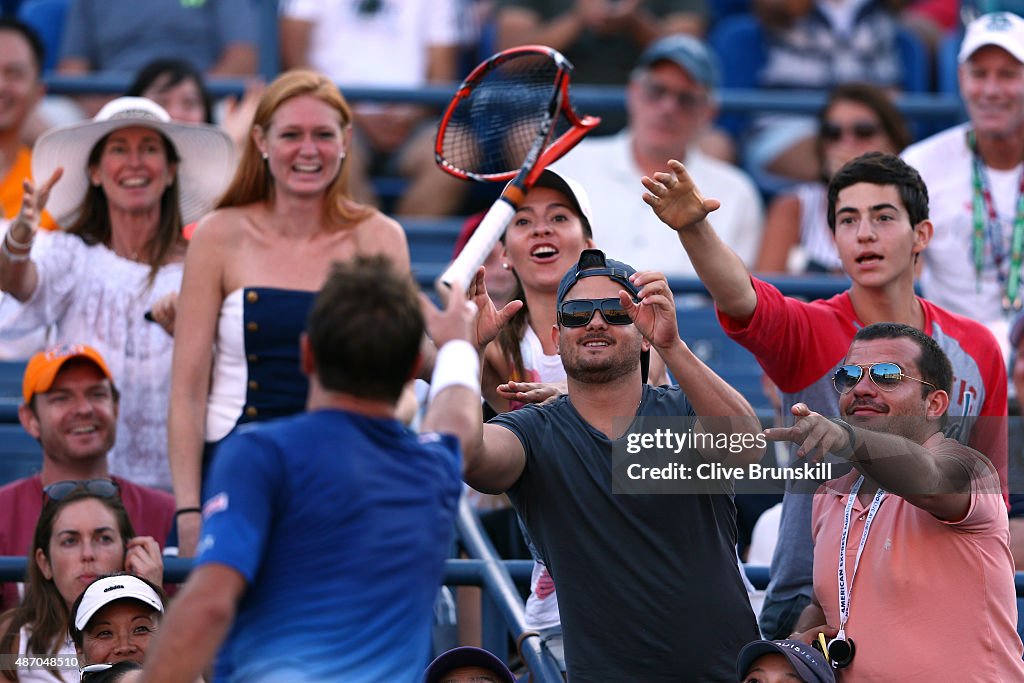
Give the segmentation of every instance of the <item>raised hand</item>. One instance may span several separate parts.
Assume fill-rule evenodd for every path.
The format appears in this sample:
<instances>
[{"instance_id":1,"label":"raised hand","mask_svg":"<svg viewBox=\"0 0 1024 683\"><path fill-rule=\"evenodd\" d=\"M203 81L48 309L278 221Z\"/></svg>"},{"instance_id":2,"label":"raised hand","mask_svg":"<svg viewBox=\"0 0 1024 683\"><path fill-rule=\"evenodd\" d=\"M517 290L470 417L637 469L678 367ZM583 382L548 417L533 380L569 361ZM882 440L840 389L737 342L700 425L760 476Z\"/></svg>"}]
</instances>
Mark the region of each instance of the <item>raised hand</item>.
<instances>
[{"instance_id":1,"label":"raised hand","mask_svg":"<svg viewBox=\"0 0 1024 683\"><path fill-rule=\"evenodd\" d=\"M425 294L420 294L421 304L427 332L439 350L447 342L457 340L474 341L478 308L475 302L468 300L460 283L453 282L444 310L438 309Z\"/></svg>"},{"instance_id":2,"label":"raised hand","mask_svg":"<svg viewBox=\"0 0 1024 683\"><path fill-rule=\"evenodd\" d=\"M163 562L160 548L156 540L148 536L138 536L129 540L126 546L125 563L125 571L148 580L158 586L163 583Z\"/></svg>"},{"instance_id":3,"label":"raised hand","mask_svg":"<svg viewBox=\"0 0 1024 683\"><path fill-rule=\"evenodd\" d=\"M668 348L680 342L673 295L664 274L653 271L642 271L633 275L630 279L639 289L639 303L634 303L632 297L626 292L620 292L620 301L636 327L656 349Z\"/></svg>"},{"instance_id":4,"label":"raised hand","mask_svg":"<svg viewBox=\"0 0 1024 683\"><path fill-rule=\"evenodd\" d=\"M665 172L657 172L651 177L645 176L640 180L648 192L643 193L643 200L652 208L659 219L675 231L679 231L698 224L706 218L708 214L718 209L721 204L717 199L704 199L682 163L673 159L668 162L669 170Z\"/></svg>"},{"instance_id":5,"label":"raised hand","mask_svg":"<svg viewBox=\"0 0 1024 683\"><path fill-rule=\"evenodd\" d=\"M497 336L499 332L508 322L523 306L523 302L519 300L511 301L498 311L487 293L485 278L485 269L482 265L478 270L469 288L468 295L476 305L479 312L476 322L476 339L469 339L481 350Z\"/></svg>"},{"instance_id":6,"label":"raised hand","mask_svg":"<svg viewBox=\"0 0 1024 683\"><path fill-rule=\"evenodd\" d=\"M8 231L9 246L17 246L21 244L30 244L37 230L51 190L61 177L63 173L63 167L57 167L50 178L37 187L30 179L23 180L23 195L21 207Z\"/></svg>"}]
</instances>

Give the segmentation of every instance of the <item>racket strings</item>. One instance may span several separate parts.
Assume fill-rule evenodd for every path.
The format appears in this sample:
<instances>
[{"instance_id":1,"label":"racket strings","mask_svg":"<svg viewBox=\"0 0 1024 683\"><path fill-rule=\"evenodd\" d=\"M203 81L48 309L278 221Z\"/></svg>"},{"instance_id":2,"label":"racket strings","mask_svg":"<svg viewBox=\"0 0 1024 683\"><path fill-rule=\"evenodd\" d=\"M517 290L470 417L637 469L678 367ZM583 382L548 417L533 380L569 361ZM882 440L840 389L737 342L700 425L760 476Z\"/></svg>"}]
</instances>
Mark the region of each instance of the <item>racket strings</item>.
<instances>
[{"instance_id":1,"label":"racket strings","mask_svg":"<svg viewBox=\"0 0 1024 683\"><path fill-rule=\"evenodd\" d=\"M547 122L551 103L556 93L556 80L560 69L555 61L545 54L527 54L508 59L486 73L472 86L467 96L458 101L442 133L441 162L472 176L488 176L515 172L522 164ZM559 129L566 129L569 124L557 119ZM560 133L556 129L551 140Z\"/></svg>"}]
</instances>

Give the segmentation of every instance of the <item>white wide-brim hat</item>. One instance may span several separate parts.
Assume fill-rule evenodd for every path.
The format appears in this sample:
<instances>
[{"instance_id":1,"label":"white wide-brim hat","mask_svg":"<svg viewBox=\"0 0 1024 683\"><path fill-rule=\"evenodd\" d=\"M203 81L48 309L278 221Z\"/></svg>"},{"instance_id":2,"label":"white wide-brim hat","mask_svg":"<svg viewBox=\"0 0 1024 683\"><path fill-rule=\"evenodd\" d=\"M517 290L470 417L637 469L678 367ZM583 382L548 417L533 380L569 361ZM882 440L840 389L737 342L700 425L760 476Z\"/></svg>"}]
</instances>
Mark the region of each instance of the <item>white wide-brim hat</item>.
<instances>
[{"instance_id":1,"label":"white wide-brim hat","mask_svg":"<svg viewBox=\"0 0 1024 683\"><path fill-rule=\"evenodd\" d=\"M228 186L235 169L235 148L229 136L216 126L205 124L189 124L172 122L168 113L152 100L136 97L120 97L106 104L92 120L56 127L46 132L36 141L32 154L32 173L36 183L46 182L58 166L64 168L63 177L53 186L46 208L63 228L73 222L89 187L88 159L95 145L112 131L133 126L143 126L157 130L173 143L180 160L177 169L180 207L184 224L192 223L210 211Z\"/></svg>"}]
</instances>

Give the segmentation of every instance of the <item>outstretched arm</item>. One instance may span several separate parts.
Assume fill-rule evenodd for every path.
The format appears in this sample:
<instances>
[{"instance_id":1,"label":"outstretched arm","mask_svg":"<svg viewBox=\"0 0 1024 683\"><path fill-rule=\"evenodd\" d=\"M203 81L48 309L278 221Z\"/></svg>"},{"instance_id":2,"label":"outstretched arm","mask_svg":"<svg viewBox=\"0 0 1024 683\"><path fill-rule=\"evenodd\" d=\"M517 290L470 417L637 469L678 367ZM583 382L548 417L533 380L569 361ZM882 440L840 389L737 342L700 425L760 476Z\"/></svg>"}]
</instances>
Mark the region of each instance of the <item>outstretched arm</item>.
<instances>
[{"instance_id":1,"label":"outstretched arm","mask_svg":"<svg viewBox=\"0 0 1024 683\"><path fill-rule=\"evenodd\" d=\"M634 303L628 292L620 291L620 300L639 330L665 362L689 401L706 431L740 433L754 436L760 433L760 423L753 408L746 399L698 358L680 338L673 296L663 273L645 271L632 275L631 280L639 289L639 303ZM755 446L737 454L730 454L730 459L745 462L759 462L764 450Z\"/></svg>"},{"instance_id":2,"label":"outstretched arm","mask_svg":"<svg viewBox=\"0 0 1024 683\"><path fill-rule=\"evenodd\" d=\"M525 464L525 452L517 437L505 428L483 424L480 391L480 365L478 349L488 342L507 319L519 306L496 311L482 284L483 272L482 267L471 289L473 300L468 302L460 283L453 283L445 311L440 311L424 296L422 300L428 333L439 348L431 383L430 404L422 426L423 430L454 434L459 440L463 450L464 480L479 491L496 493L506 491L519 478Z\"/></svg>"},{"instance_id":3,"label":"outstretched arm","mask_svg":"<svg viewBox=\"0 0 1024 683\"><path fill-rule=\"evenodd\" d=\"M968 448L957 444L953 449L930 449L897 434L858 427L827 418L811 410L804 403L796 403L791 410L796 419L792 427L766 429L764 434L769 440L794 442L799 445L795 455L816 461L831 453L850 461L858 471L881 487L942 520L959 521L968 513L971 497L971 479L976 463L962 456L970 452ZM934 418L922 417L894 417L889 419L908 421L905 427L910 428L910 421L921 421L915 428L926 429L926 421ZM904 432L904 428L893 423L892 427Z\"/></svg>"},{"instance_id":4,"label":"outstretched arm","mask_svg":"<svg viewBox=\"0 0 1024 683\"><path fill-rule=\"evenodd\" d=\"M682 163L676 160L669 160L667 171L655 173L653 177L644 176L641 181L648 192L644 193L643 199L666 225L676 232L698 275L722 313L742 324L749 322L757 305L756 293L750 281L750 274L740 258L723 243L706 217L721 206L717 199L704 199Z\"/></svg>"}]
</instances>

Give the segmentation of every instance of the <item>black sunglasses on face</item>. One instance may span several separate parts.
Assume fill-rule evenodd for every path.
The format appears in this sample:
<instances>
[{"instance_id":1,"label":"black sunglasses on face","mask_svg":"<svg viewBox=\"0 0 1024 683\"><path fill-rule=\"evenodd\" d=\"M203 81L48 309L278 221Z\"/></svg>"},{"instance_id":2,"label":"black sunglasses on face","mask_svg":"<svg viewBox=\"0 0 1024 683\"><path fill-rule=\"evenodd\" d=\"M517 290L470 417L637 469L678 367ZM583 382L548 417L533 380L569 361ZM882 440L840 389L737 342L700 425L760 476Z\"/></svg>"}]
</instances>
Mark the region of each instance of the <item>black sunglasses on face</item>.
<instances>
[{"instance_id":1,"label":"black sunglasses on face","mask_svg":"<svg viewBox=\"0 0 1024 683\"><path fill-rule=\"evenodd\" d=\"M831 122L824 123L822 127L821 134L823 139L833 142L840 140L846 132L850 133L858 140L867 140L879 134L881 130L881 126L875 123L864 121L856 122L849 126L843 126L839 124Z\"/></svg>"},{"instance_id":2,"label":"black sunglasses on face","mask_svg":"<svg viewBox=\"0 0 1024 683\"><path fill-rule=\"evenodd\" d=\"M60 501L75 490L84 490L95 496L103 498L114 498L119 496L119 487L115 482L109 479L92 479L88 480L67 480L56 482L43 488L45 496L54 501Z\"/></svg>"},{"instance_id":3,"label":"black sunglasses on face","mask_svg":"<svg viewBox=\"0 0 1024 683\"><path fill-rule=\"evenodd\" d=\"M618 298L605 298L603 299L584 299L564 301L560 306L558 312L558 321L564 327L582 327L589 324L596 310L600 310L603 318L608 325L629 325L633 322Z\"/></svg>"},{"instance_id":4,"label":"black sunglasses on face","mask_svg":"<svg viewBox=\"0 0 1024 683\"><path fill-rule=\"evenodd\" d=\"M873 383L882 391L891 391L896 388L903 379L909 379L929 386L935 389L939 389L934 384L905 374L900 366L893 362L879 362L864 365L852 364L844 365L839 368L833 377L833 384L838 393L842 395L847 393L857 386L864 376L865 370Z\"/></svg>"}]
</instances>

